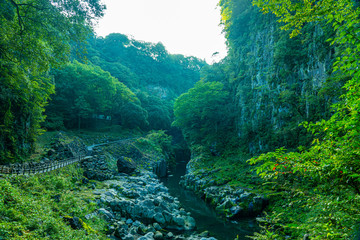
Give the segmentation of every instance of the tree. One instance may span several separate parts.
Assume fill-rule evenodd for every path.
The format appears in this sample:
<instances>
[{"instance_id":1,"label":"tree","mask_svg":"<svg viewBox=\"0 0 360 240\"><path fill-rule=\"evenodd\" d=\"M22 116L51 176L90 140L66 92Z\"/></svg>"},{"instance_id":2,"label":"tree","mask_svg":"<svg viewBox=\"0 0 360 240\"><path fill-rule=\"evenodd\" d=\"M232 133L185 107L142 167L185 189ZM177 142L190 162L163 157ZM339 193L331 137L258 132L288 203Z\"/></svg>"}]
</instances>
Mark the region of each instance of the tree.
<instances>
[{"instance_id":1,"label":"tree","mask_svg":"<svg viewBox=\"0 0 360 240\"><path fill-rule=\"evenodd\" d=\"M351 77L344 86L347 91L341 97L341 101L333 105L335 112L329 120L323 120L316 123L310 123L304 122L303 125L317 137L314 141L312 147L304 153L307 157L308 161L315 161L319 163L321 167L316 166L315 174L321 179L334 179L341 178L346 180L343 184L351 185L356 192L360 193L359 183L360 181L360 166L358 160L360 156L358 149L360 142L358 135L360 123L358 116L358 110L360 106L360 70L356 67L360 65L360 39L357 37L360 33L360 20L358 17L360 12L359 8L354 6L352 1L348 0L337 1L328 0L324 1L308 1L295 3L278 1L255 1L255 3L265 11L273 11L276 15L280 17L280 21L286 23L284 29L292 29L291 37L294 37L299 34L303 24L324 19L331 24L336 32L336 36L330 40L340 48L346 50L340 52L334 65L334 73L341 72ZM339 174L341 170L343 174Z\"/></svg>"},{"instance_id":2,"label":"tree","mask_svg":"<svg viewBox=\"0 0 360 240\"><path fill-rule=\"evenodd\" d=\"M104 6L97 0L76 0L72 1L52 0L25 0L21 1L13 0L0 0L0 7L0 91L1 98L0 107L0 161L16 161L15 157L28 153L32 150L35 139L40 133L40 122L44 120L42 113L50 94L54 91L53 82L47 73L50 67L58 67L67 61L70 51L70 41L80 44L91 30L92 22L103 15Z\"/></svg>"},{"instance_id":3,"label":"tree","mask_svg":"<svg viewBox=\"0 0 360 240\"><path fill-rule=\"evenodd\" d=\"M142 125L146 125L146 114L142 108L139 100L133 92L121 82L99 67L94 65L86 65L76 61L66 65L61 69L53 71L56 87L56 94L47 108L46 114L50 116L48 122L54 119L58 119L62 116L63 125L68 128L80 128L87 127L80 122L96 125L96 120L92 116L98 115L111 116L111 122L117 124L136 126ZM129 116L129 106L133 106L132 115L137 114L141 120L132 120Z\"/></svg>"},{"instance_id":4,"label":"tree","mask_svg":"<svg viewBox=\"0 0 360 240\"><path fill-rule=\"evenodd\" d=\"M194 87L176 99L174 106L174 111L175 119L173 125L182 129L184 135L188 142L192 144L207 144L205 145L220 144L226 142L226 134L229 133L228 129L232 127L233 120L228 108L229 98L229 93L224 89L224 85L219 82L209 82L199 81Z\"/></svg>"},{"instance_id":5,"label":"tree","mask_svg":"<svg viewBox=\"0 0 360 240\"><path fill-rule=\"evenodd\" d=\"M138 91L136 94L140 101L143 108L147 111L148 115L149 129L156 130L169 130L171 124L173 112L173 102L166 99L162 99L158 96L149 94L143 91Z\"/></svg>"},{"instance_id":6,"label":"tree","mask_svg":"<svg viewBox=\"0 0 360 240\"><path fill-rule=\"evenodd\" d=\"M253 2L266 12L271 11L279 17L279 21L284 23L283 29L292 30L291 37L295 37L300 34L303 26L311 22L326 21L328 25L332 26L336 34L330 41L339 49L333 70L335 76L342 74L348 76L347 81L344 86L345 93L341 96L341 100L332 105L334 112L330 119L313 123L303 122L302 125L316 137L309 149L300 147L298 152L286 152L284 148L258 156L250 160L250 164L258 164L257 173L265 179L271 181L276 188L284 190L283 192L293 192L293 188L288 186L289 183L294 182L291 186L296 185L300 188L305 188L306 184L314 192L311 197L322 195L323 201L318 206L328 205L332 207L325 213L330 217L322 220L313 214L312 219L319 219L314 225L298 227L286 218L284 228L293 228L298 237L305 231L314 233L318 239L328 239L353 238L352 232L357 230L357 217L350 218L349 215L358 216L358 212L354 212L358 204L357 197L360 192L360 155L359 148L360 118L358 113L360 106L360 71L358 67L360 63L360 41L359 37L360 31L359 7L352 0L294 1L281 1L257 0ZM295 191L294 195L304 191ZM304 201L312 202L309 198Z\"/></svg>"}]
</instances>

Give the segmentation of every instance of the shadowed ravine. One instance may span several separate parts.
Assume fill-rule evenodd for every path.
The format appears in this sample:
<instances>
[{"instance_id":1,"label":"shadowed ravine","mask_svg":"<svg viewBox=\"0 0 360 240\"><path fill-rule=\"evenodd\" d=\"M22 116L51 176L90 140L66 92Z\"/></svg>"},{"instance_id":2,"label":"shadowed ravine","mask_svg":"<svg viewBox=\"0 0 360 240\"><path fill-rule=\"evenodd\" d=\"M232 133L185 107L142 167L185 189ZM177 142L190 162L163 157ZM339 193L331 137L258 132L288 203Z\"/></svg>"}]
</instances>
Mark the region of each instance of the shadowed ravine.
<instances>
[{"instance_id":1,"label":"shadowed ravine","mask_svg":"<svg viewBox=\"0 0 360 240\"><path fill-rule=\"evenodd\" d=\"M176 167L170 171L170 175L166 178L162 178L161 180L168 189L171 195L178 198L181 204L185 210L191 212L191 216L196 220L197 228L198 232L200 233L206 230L209 231L210 235L217 238L219 240L234 240L238 236L239 239L249 239L245 236L250 235L258 229L254 218L247 218L234 222L227 221L217 217L215 211L193 192L186 190L181 186L179 184L180 178L185 174L186 168L186 164L188 160L183 158L184 159L177 159Z\"/></svg>"}]
</instances>

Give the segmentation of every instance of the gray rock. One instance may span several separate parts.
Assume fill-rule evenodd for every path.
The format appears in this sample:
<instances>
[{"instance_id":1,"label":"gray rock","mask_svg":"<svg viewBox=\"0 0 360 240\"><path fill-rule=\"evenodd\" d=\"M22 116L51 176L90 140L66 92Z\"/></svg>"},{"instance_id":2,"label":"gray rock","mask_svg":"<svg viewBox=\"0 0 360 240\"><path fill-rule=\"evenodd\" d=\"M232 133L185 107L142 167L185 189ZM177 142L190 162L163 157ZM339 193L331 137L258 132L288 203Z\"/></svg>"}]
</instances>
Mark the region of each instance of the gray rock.
<instances>
[{"instance_id":1,"label":"gray rock","mask_svg":"<svg viewBox=\"0 0 360 240\"><path fill-rule=\"evenodd\" d=\"M154 223L153 224L154 229L155 227L155 230L159 231L163 228L156 222Z\"/></svg>"},{"instance_id":2,"label":"gray rock","mask_svg":"<svg viewBox=\"0 0 360 240\"><path fill-rule=\"evenodd\" d=\"M131 234L130 233L126 235L123 237L123 240L135 240L135 237Z\"/></svg>"},{"instance_id":3,"label":"gray rock","mask_svg":"<svg viewBox=\"0 0 360 240\"><path fill-rule=\"evenodd\" d=\"M165 224L165 222L169 222L165 220L167 219L162 215L164 214L158 213L157 212L154 216L154 220L159 223L161 224Z\"/></svg>"},{"instance_id":4,"label":"gray rock","mask_svg":"<svg viewBox=\"0 0 360 240\"><path fill-rule=\"evenodd\" d=\"M151 233L147 233L146 235L139 238L137 239L140 240L154 240L154 233L150 232Z\"/></svg>"},{"instance_id":5,"label":"gray rock","mask_svg":"<svg viewBox=\"0 0 360 240\"><path fill-rule=\"evenodd\" d=\"M184 218L185 222L184 227L185 225L185 230L194 230L196 226L196 224L195 219L190 216L185 216Z\"/></svg>"},{"instance_id":6,"label":"gray rock","mask_svg":"<svg viewBox=\"0 0 360 240\"><path fill-rule=\"evenodd\" d=\"M165 222L170 222L172 220L173 216L169 212L165 210L162 214L165 220Z\"/></svg>"},{"instance_id":7,"label":"gray rock","mask_svg":"<svg viewBox=\"0 0 360 240\"><path fill-rule=\"evenodd\" d=\"M137 220L131 224L134 226L139 227L142 223Z\"/></svg>"},{"instance_id":8,"label":"gray rock","mask_svg":"<svg viewBox=\"0 0 360 240\"><path fill-rule=\"evenodd\" d=\"M167 232L169 233L165 236L170 239L174 238L174 234L171 232Z\"/></svg>"},{"instance_id":9,"label":"gray rock","mask_svg":"<svg viewBox=\"0 0 360 240\"><path fill-rule=\"evenodd\" d=\"M115 218L113 214L107 210L103 208L100 208L98 211L98 213L102 219L106 220L107 222L111 222L113 218L114 219Z\"/></svg>"},{"instance_id":10,"label":"gray rock","mask_svg":"<svg viewBox=\"0 0 360 240\"><path fill-rule=\"evenodd\" d=\"M163 234L159 231L157 231L154 235L154 239L156 240L160 240L164 239L164 238Z\"/></svg>"},{"instance_id":11,"label":"gray rock","mask_svg":"<svg viewBox=\"0 0 360 240\"><path fill-rule=\"evenodd\" d=\"M245 212L243 208L239 206L234 206L230 208L230 215L228 217L233 219L236 218L245 216Z\"/></svg>"},{"instance_id":12,"label":"gray rock","mask_svg":"<svg viewBox=\"0 0 360 240\"><path fill-rule=\"evenodd\" d=\"M118 172L121 173L131 174L132 173L136 170L136 165L134 161L130 158L126 158L122 156L117 161Z\"/></svg>"},{"instance_id":13,"label":"gray rock","mask_svg":"<svg viewBox=\"0 0 360 240\"><path fill-rule=\"evenodd\" d=\"M181 216L177 215L179 216L174 216L172 220L176 225L180 227L184 227L185 223L185 219Z\"/></svg>"}]
</instances>

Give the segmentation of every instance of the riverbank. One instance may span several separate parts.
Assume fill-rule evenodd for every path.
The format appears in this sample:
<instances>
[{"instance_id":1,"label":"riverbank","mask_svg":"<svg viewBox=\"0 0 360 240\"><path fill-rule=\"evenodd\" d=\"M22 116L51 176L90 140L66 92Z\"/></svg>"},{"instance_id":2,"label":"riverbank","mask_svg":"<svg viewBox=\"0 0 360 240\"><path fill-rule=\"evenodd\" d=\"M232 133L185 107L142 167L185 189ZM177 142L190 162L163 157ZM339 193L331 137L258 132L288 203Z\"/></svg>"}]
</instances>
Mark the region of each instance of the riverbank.
<instances>
[{"instance_id":1,"label":"riverbank","mask_svg":"<svg viewBox=\"0 0 360 240\"><path fill-rule=\"evenodd\" d=\"M190 161L187 165L186 174L181 180L181 184L187 189L193 190L195 192L215 209L218 214L230 220L235 220L247 217L255 217L261 214L262 212L269 203L269 201L262 189L257 188L256 184L260 181L257 177L246 164L240 155L236 155L223 157L218 157L212 156L201 148L197 148L192 150L192 156Z\"/></svg>"},{"instance_id":2,"label":"riverbank","mask_svg":"<svg viewBox=\"0 0 360 240\"><path fill-rule=\"evenodd\" d=\"M269 180L263 179L256 175L256 167L247 164L247 158L236 152L228 153L216 157L207 149L199 147L193 148L191 160L187 166L187 173L182 180L182 184L196 193L213 206L217 213L228 219L242 218L249 215L255 216L260 228L253 235L251 239L341 239L359 239L358 215L359 196L354 190L332 182L318 183L314 180L296 175L288 171L281 171L276 179ZM283 159L292 162L291 156L284 154ZM284 165L279 167L286 169L286 165ZM273 175L278 174L273 170Z\"/></svg>"},{"instance_id":3,"label":"riverbank","mask_svg":"<svg viewBox=\"0 0 360 240\"><path fill-rule=\"evenodd\" d=\"M53 140L48 141L42 157L49 161L54 161L81 152L85 156L81 163L72 165L47 173L30 176L6 176L0 179L0 239L110 239L173 239L216 240L208 235L207 231L200 233L195 232L196 224L190 213L185 211L181 206L177 198L172 197L165 186L158 179L158 175L167 174L166 170L168 162L171 157L171 152L167 152L168 137L162 132L152 132L146 136L124 141L96 146L89 151L86 147L88 142L97 143L89 137L86 145L79 137L69 137L64 133L58 134Z\"/></svg>"},{"instance_id":4,"label":"riverbank","mask_svg":"<svg viewBox=\"0 0 360 240\"><path fill-rule=\"evenodd\" d=\"M177 197L185 209L190 212L192 217L196 220L198 232L208 231L211 235L220 240L247 239L247 236L251 235L258 230L258 227L255 218L251 217L247 218L242 218L235 221L226 219L220 216L211 205L207 203L197 195L194 191L185 189L184 187L179 184L180 180L186 174L186 166L191 156L184 156L184 154L178 154L176 161L176 166L170 169L169 176L160 180L167 186L171 195Z\"/></svg>"}]
</instances>

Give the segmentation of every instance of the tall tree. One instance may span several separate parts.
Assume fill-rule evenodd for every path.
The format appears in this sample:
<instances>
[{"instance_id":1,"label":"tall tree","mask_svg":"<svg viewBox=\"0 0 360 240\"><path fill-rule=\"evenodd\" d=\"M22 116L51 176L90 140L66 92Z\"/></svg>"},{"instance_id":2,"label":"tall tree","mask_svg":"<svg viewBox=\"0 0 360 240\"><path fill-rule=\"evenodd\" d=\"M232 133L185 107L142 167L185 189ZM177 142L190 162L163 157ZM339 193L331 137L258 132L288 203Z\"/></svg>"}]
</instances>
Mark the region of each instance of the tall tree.
<instances>
[{"instance_id":1,"label":"tall tree","mask_svg":"<svg viewBox=\"0 0 360 240\"><path fill-rule=\"evenodd\" d=\"M42 113L49 96L54 90L53 82L47 73L50 67L58 67L67 61L70 51L70 42L80 43L85 40L95 20L103 15L104 6L97 0L76 0L72 1L52 0L0 0L0 116L0 162L15 161L14 157L30 152L33 147L33 142L40 132L40 123L44 118Z\"/></svg>"},{"instance_id":2,"label":"tall tree","mask_svg":"<svg viewBox=\"0 0 360 240\"><path fill-rule=\"evenodd\" d=\"M224 85L219 82L209 82L199 81L196 85L187 92L178 97L175 102L174 107L175 120L172 125L181 128L185 137L190 144L220 145L226 142L230 128L232 127L233 119L231 119L231 113L229 110L229 93L224 89Z\"/></svg>"},{"instance_id":3,"label":"tall tree","mask_svg":"<svg viewBox=\"0 0 360 240\"><path fill-rule=\"evenodd\" d=\"M123 109L130 105L134 107L131 114L137 114L142 117L144 110L141 106L139 100L136 96L129 88L98 66L87 64L83 64L76 61L74 63L70 63L61 69L52 71L55 80L56 88L56 92L45 113L49 115L49 120L45 123L45 127L51 128L64 126L68 128L77 128L87 127L80 122L93 125L96 121L94 117L99 115L112 116L112 123L126 125L131 120ZM62 121L56 125L54 121ZM135 126L138 126L133 120Z\"/></svg>"}]
</instances>

